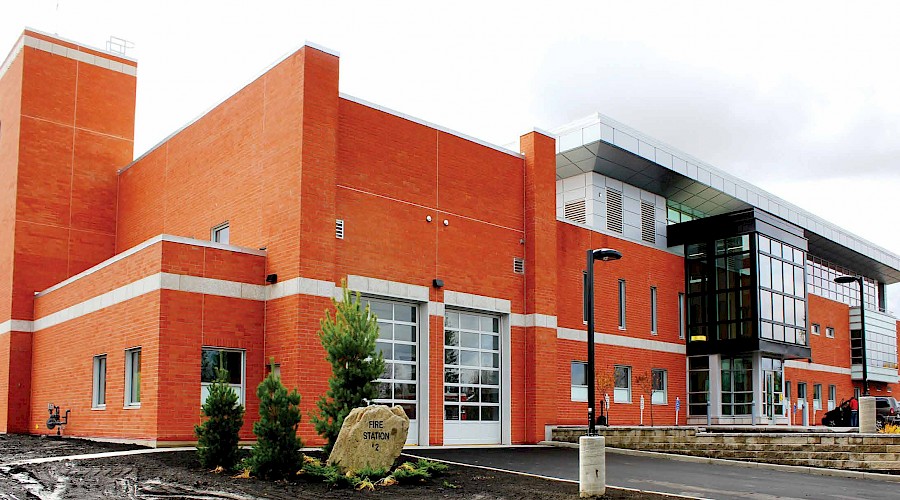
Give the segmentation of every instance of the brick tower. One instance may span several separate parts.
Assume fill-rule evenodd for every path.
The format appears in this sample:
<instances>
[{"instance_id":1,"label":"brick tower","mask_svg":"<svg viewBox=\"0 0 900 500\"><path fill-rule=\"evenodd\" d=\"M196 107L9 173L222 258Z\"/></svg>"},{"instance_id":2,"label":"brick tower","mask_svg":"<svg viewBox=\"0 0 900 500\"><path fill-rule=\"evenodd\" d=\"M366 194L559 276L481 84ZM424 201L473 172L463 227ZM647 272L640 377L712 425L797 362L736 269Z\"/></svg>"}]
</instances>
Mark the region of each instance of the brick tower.
<instances>
[{"instance_id":1,"label":"brick tower","mask_svg":"<svg viewBox=\"0 0 900 500\"><path fill-rule=\"evenodd\" d=\"M31 30L25 30L0 68L0 432L27 432L31 371L34 294L115 255L117 170L133 159L136 61Z\"/></svg>"}]
</instances>

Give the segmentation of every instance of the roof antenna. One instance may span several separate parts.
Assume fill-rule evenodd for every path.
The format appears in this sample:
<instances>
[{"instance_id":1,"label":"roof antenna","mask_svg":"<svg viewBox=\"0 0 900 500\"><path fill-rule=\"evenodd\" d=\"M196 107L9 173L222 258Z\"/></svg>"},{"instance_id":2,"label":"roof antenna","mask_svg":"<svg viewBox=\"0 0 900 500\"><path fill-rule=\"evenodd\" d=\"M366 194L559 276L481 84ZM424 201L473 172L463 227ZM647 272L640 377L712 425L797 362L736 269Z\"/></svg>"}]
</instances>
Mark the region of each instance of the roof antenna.
<instances>
[{"instance_id":1,"label":"roof antenna","mask_svg":"<svg viewBox=\"0 0 900 500\"><path fill-rule=\"evenodd\" d=\"M111 36L106 43L106 51L116 53L122 55L126 55L126 51L135 47L135 44L132 42L119 37Z\"/></svg>"}]
</instances>

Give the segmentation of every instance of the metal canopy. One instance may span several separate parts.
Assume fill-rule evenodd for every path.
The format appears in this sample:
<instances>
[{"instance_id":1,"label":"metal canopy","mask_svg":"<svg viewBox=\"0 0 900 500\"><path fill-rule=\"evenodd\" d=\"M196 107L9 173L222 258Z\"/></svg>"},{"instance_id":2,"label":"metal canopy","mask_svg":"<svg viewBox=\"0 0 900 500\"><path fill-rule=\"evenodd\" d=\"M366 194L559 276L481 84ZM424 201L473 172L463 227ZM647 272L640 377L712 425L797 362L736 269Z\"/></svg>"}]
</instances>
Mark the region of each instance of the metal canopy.
<instances>
[{"instance_id":1,"label":"metal canopy","mask_svg":"<svg viewBox=\"0 0 900 500\"><path fill-rule=\"evenodd\" d=\"M600 114L596 115L552 131L557 135L557 178L561 179L589 172L595 172L661 196L684 207L711 216L751 208L758 208L801 228L809 242L809 253L887 284L900 283L900 257L761 189Z\"/></svg>"}]
</instances>

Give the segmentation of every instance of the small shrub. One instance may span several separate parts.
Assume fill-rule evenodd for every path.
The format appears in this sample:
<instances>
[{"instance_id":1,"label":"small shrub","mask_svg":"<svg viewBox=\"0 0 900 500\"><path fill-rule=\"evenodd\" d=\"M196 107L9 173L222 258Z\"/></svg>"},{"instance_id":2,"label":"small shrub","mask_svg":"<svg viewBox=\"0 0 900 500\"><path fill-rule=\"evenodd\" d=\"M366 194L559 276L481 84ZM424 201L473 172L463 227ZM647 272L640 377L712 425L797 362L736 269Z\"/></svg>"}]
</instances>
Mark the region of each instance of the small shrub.
<instances>
[{"instance_id":1,"label":"small shrub","mask_svg":"<svg viewBox=\"0 0 900 500\"><path fill-rule=\"evenodd\" d=\"M302 466L302 442L297 435L297 427L301 419L299 408L301 397L296 390L288 391L273 371L257 387L257 395L260 400L260 420L253 425L253 432L258 438L245 464L256 477L277 479L295 474Z\"/></svg>"},{"instance_id":2,"label":"small shrub","mask_svg":"<svg viewBox=\"0 0 900 500\"><path fill-rule=\"evenodd\" d=\"M879 431L880 433L889 434L900 434L900 425L892 424L885 424L883 428Z\"/></svg>"},{"instance_id":3,"label":"small shrub","mask_svg":"<svg viewBox=\"0 0 900 500\"><path fill-rule=\"evenodd\" d=\"M433 476L439 476L446 472L449 468L449 466L445 464L425 459L419 459L415 466L418 469L423 470Z\"/></svg>"},{"instance_id":4,"label":"small shrub","mask_svg":"<svg viewBox=\"0 0 900 500\"><path fill-rule=\"evenodd\" d=\"M239 460L238 455L239 432L243 425L244 407L238 403L238 396L234 389L228 385L228 372L223 369L217 369L217 379L209 386L209 394L202 407L203 414L207 419L193 429L198 438L197 451L198 459L203 467L219 471L232 470Z\"/></svg>"},{"instance_id":5,"label":"small shrub","mask_svg":"<svg viewBox=\"0 0 900 500\"><path fill-rule=\"evenodd\" d=\"M389 469L376 469L365 467L357 471L355 475L360 478L368 479L372 481L377 481L389 475L390 472Z\"/></svg>"},{"instance_id":6,"label":"small shrub","mask_svg":"<svg viewBox=\"0 0 900 500\"><path fill-rule=\"evenodd\" d=\"M430 478L431 474L426 470L418 468L410 462L407 462L396 468L392 475L400 484L408 484L421 483Z\"/></svg>"}]
</instances>

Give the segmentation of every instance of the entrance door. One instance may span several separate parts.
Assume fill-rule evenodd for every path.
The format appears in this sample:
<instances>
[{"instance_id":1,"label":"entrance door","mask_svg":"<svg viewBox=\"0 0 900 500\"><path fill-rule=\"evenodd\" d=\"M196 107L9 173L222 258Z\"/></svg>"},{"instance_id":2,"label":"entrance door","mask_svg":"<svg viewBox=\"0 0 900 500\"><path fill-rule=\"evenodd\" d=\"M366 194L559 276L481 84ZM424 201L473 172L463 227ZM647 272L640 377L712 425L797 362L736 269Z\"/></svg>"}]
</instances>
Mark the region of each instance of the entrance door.
<instances>
[{"instance_id":1,"label":"entrance door","mask_svg":"<svg viewBox=\"0 0 900 500\"><path fill-rule=\"evenodd\" d=\"M501 442L500 401L500 317L466 312L448 311L445 316L444 375L444 444L497 444Z\"/></svg>"},{"instance_id":2,"label":"entrance door","mask_svg":"<svg viewBox=\"0 0 900 500\"><path fill-rule=\"evenodd\" d=\"M398 405L403 408L410 420L407 444L418 444L417 410L418 394L417 388L418 372L417 353L418 339L417 309L415 304L372 299L362 299L370 304L371 312L377 316L379 335L376 345L378 350L384 354L385 369L381 377L377 379L379 394L374 402L391 406Z\"/></svg>"},{"instance_id":3,"label":"entrance door","mask_svg":"<svg viewBox=\"0 0 900 500\"><path fill-rule=\"evenodd\" d=\"M764 415L770 422L774 422L775 417L781 417L784 413L783 406L781 380L781 373L772 371L764 371L763 398L763 403Z\"/></svg>"}]
</instances>

